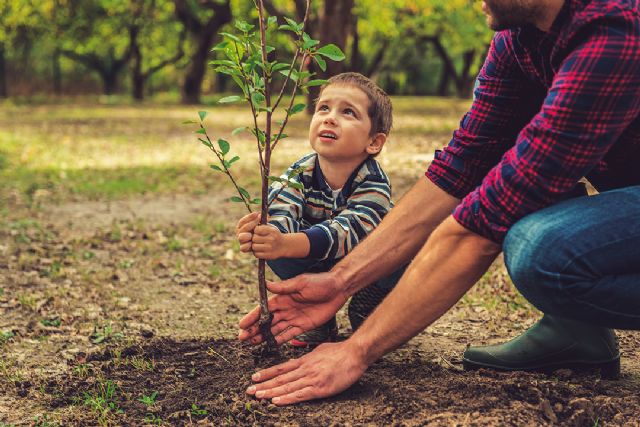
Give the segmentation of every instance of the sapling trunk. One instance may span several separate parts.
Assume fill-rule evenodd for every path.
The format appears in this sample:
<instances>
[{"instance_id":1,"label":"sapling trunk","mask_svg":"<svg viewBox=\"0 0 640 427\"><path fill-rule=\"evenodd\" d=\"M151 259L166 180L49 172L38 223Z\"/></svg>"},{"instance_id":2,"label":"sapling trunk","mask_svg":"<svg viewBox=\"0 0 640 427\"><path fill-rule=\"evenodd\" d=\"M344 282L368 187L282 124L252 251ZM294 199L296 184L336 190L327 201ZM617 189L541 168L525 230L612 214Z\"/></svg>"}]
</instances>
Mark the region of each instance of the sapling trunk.
<instances>
[{"instance_id":1,"label":"sapling trunk","mask_svg":"<svg viewBox=\"0 0 640 427\"><path fill-rule=\"evenodd\" d=\"M253 117L253 128L240 128L235 131L249 130L256 137L261 177L261 198L252 198L247 190L240 186L230 171L231 167L240 157L235 156L228 161L225 156L230 152L230 143L223 139L217 139L217 146L212 142L203 123L207 113L203 111L199 112L200 126L196 133L205 136L198 139L215 154L221 166L211 165L212 169L227 175L237 191L239 196L231 197L231 201L243 203L250 213L252 204L260 204L261 225L267 224L269 205L269 186L271 182L278 182L282 186L273 199L286 187L290 187L301 190L303 185L295 180L297 171L293 171L286 178L270 176L272 153L279 141L287 137L283 132L291 115L302 112L306 108L304 104L294 104L296 94L299 88L306 92L308 87L323 85L325 80L310 80L313 74L304 70L305 62L311 57L323 71L327 65L323 57L337 61L344 60L344 54L334 44L318 48L319 43L304 32L310 8L310 0L306 0L306 12L302 24L285 17L286 24L278 26L279 31L290 31L295 33L297 37L295 54L291 63L269 61L268 54L275 49L267 44L267 28L277 23L276 17L265 18L263 0L257 0L255 4L259 14L259 32L258 43L254 30L255 26L243 21L237 21L236 26L243 34L239 36L227 33L221 33L226 39L212 50L223 52L227 59L211 61L217 71L231 76L241 89L244 96L230 96L220 99L219 103L229 103L244 99L249 104ZM277 351L277 343L271 331L271 324L273 317L268 308L268 296L265 277L266 263L264 259L258 259L258 283L260 298L260 309L259 330L266 343L268 351ZM273 115L281 101L288 85L292 86L290 100L283 120L276 123L280 126L274 131ZM276 71L286 76L272 103L272 88L273 76ZM266 115L264 131L260 129L257 118L263 111Z\"/></svg>"}]
</instances>

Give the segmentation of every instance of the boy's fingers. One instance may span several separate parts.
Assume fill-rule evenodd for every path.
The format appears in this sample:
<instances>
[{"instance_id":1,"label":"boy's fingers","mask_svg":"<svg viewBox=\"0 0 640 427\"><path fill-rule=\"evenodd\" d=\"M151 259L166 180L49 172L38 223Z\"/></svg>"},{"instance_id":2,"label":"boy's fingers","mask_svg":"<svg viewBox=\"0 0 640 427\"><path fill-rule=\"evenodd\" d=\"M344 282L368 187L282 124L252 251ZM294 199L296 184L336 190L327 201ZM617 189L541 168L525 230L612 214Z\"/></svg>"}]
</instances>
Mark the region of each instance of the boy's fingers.
<instances>
[{"instance_id":1,"label":"boy's fingers","mask_svg":"<svg viewBox=\"0 0 640 427\"><path fill-rule=\"evenodd\" d=\"M247 231L251 231L260 221L260 213L254 212L243 217L238 223L236 228L237 232Z\"/></svg>"},{"instance_id":2,"label":"boy's fingers","mask_svg":"<svg viewBox=\"0 0 640 427\"><path fill-rule=\"evenodd\" d=\"M257 212L253 212L244 216L238 221L237 225L237 229L241 228L244 225L254 220L261 215Z\"/></svg>"},{"instance_id":3,"label":"boy's fingers","mask_svg":"<svg viewBox=\"0 0 640 427\"><path fill-rule=\"evenodd\" d=\"M249 243L247 243L240 245L240 251L243 252L250 252L252 248L252 245L250 241Z\"/></svg>"},{"instance_id":4,"label":"boy's fingers","mask_svg":"<svg viewBox=\"0 0 640 427\"><path fill-rule=\"evenodd\" d=\"M244 244L242 243L247 243L252 241L252 233L242 232L238 234L238 239L239 243Z\"/></svg>"},{"instance_id":5,"label":"boy's fingers","mask_svg":"<svg viewBox=\"0 0 640 427\"><path fill-rule=\"evenodd\" d=\"M256 234L262 236L267 236L275 233L279 231L272 226L270 225L257 225L254 230L254 234Z\"/></svg>"}]
</instances>

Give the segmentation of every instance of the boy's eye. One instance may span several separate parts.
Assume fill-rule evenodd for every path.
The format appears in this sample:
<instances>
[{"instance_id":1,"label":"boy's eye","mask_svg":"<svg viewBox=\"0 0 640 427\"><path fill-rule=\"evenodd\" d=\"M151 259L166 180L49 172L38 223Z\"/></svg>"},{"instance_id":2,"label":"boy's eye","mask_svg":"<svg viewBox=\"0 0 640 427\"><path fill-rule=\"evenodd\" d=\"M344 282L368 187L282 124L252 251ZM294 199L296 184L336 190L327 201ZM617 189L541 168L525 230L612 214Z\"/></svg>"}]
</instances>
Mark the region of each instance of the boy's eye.
<instances>
[{"instance_id":1,"label":"boy's eye","mask_svg":"<svg viewBox=\"0 0 640 427\"><path fill-rule=\"evenodd\" d=\"M355 116L353 117L357 117L356 113L353 109L349 108L346 108L344 111L345 114Z\"/></svg>"},{"instance_id":2,"label":"boy's eye","mask_svg":"<svg viewBox=\"0 0 640 427\"><path fill-rule=\"evenodd\" d=\"M330 108L326 105L319 105L317 109L317 111L326 111Z\"/></svg>"}]
</instances>

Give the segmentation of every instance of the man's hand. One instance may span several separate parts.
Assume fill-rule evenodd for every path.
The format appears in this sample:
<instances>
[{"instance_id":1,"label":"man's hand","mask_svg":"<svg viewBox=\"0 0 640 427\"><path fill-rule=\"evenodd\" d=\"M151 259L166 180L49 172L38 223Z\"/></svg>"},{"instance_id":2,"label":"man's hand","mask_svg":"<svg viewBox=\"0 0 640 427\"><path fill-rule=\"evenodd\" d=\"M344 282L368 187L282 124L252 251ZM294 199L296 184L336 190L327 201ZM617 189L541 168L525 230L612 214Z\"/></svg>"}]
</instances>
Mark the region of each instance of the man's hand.
<instances>
[{"instance_id":1,"label":"man's hand","mask_svg":"<svg viewBox=\"0 0 640 427\"><path fill-rule=\"evenodd\" d=\"M271 330L278 344L283 344L299 334L317 327L328 321L342 306L349 297L342 293L337 275L330 273L306 274L282 282L268 283L267 286L270 291L276 294L269 299L269 311L274 315ZM260 313L260 307L256 307L242 319L239 324L241 330L239 336L240 341L248 341L253 344L259 344L264 340L259 332L258 324Z\"/></svg>"},{"instance_id":2,"label":"man's hand","mask_svg":"<svg viewBox=\"0 0 640 427\"><path fill-rule=\"evenodd\" d=\"M236 235L238 240L240 244L240 252L250 252L252 249L252 245L254 230L258 225L260 221L260 214L257 212L253 212L241 218L238 222L236 226Z\"/></svg>"},{"instance_id":3,"label":"man's hand","mask_svg":"<svg viewBox=\"0 0 640 427\"><path fill-rule=\"evenodd\" d=\"M358 349L354 347L352 343L346 341L341 343L324 344L318 347L312 352L298 359L293 359L286 362L258 372L253 375L252 380L257 383L249 387L246 392L258 398L271 399L275 405L287 405L304 401L331 396L345 390L353 384L361 377L368 367Z\"/></svg>"},{"instance_id":4,"label":"man's hand","mask_svg":"<svg viewBox=\"0 0 640 427\"><path fill-rule=\"evenodd\" d=\"M265 259L269 260L281 258L287 256L287 249L285 241L285 235L280 232L276 227L269 225L257 225L253 231L252 245L252 249L255 256L260 259Z\"/></svg>"}]
</instances>

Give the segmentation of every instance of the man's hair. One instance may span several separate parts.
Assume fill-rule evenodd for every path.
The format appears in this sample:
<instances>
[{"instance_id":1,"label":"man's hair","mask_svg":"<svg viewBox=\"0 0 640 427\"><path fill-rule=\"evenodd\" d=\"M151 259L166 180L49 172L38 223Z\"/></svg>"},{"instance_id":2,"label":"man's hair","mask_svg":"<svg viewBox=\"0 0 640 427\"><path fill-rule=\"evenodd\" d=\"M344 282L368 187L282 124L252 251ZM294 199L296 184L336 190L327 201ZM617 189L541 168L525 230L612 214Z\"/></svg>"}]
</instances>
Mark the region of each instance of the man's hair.
<instances>
[{"instance_id":1,"label":"man's hair","mask_svg":"<svg viewBox=\"0 0 640 427\"><path fill-rule=\"evenodd\" d=\"M335 84L351 85L356 87L363 91L367 96L369 100L368 115L371 121L370 137L378 133L389 135L392 125L392 104L388 95L375 83L370 79L360 73L350 72L346 72L334 76L329 79L327 84L323 86L321 92L330 85Z\"/></svg>"}]
</instances>

